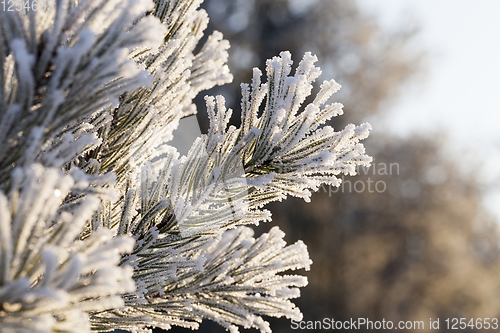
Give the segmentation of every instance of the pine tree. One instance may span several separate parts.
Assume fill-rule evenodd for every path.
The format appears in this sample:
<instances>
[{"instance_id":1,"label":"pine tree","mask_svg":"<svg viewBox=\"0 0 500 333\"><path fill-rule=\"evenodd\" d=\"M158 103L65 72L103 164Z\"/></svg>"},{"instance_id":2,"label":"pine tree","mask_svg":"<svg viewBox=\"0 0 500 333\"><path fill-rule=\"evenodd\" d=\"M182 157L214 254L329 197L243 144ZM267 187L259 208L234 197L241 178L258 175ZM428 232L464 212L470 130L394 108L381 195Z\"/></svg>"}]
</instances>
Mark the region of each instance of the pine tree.
<instances>
[{"instance_id":1,"label":"pine tree","mask_svg":"<svg viewBox=\"0 0 500 333\"><path fill-rule=\"evenodd\" d=\"M196 112L192 99L202 91L232 81L227 65L229 43L217 31L199 46L209 18L199 6L202 0L56 0L24 1L20 8L7 6L0 11L0 275L0 331L5 332L68 332L109 331L117 328L138 332L157 327L168 329L173 325L196 329L203 318L215 321L230 331L237 332L239 326L271 332L269 325L261 315L301 320L301 313L291 301L307 283L306 277L282 274L287 270L309 269L311 261L302 241L286 246L283 233L277 227L255 239L249 225L270 220L270 214L263 206L291 195L307 200L321 184L340 185L339 175L355 175L357 166L371 163L360 141L368 136L370 125L349 125L339 132L324 123L343 112L340 103L325 104L340 87L334 80L322 82L319 93L306 104L314 83L322 71L314 65L316 57L307 52L292 75L291 53L285 52L267 61L265 83L260 70L254 68L252 84L242 84L241 127L227 126L232 113L221 96L205 98L210 122L208 133L198 138L184 157L169 144L180 119Z\"/></svg>"}]
</instances>

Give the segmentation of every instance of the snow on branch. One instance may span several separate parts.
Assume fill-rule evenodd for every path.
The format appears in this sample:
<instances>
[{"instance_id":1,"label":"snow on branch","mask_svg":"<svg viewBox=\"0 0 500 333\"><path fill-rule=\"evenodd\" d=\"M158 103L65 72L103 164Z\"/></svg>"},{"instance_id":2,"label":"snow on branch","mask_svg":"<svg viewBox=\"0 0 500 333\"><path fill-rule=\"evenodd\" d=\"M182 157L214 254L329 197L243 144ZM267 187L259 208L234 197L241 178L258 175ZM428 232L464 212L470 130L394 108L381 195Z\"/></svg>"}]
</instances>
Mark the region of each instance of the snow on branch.
<instances>
[{"instance_id":1,"label":"snow on branch","mask_svg":"<svg viewBox=\"0 0 500 333\"><path fill-rule=\"evenodd\" d=\"M274 226L269 233L254 239L252 229L245 227L240 227L236 229L227 231L215 239L206 239L199 251L186 251L179 249L178 253L188 254L199 263L195 266L184 266L166 257L162 260L164 265L175 266L175 279L164 280L163 289L145 293L145 283L137 283L142 287L143 301L138 303L136 298L124 309L96 315L93 319L104 327L105 323L111 328L133 329L139 323L145 326L154 326L169 329L172 324L196 329L203 318L215 321L232 332L238 332L237 326L258 328L261 332L271 332L269 325L261 316L285 317L299 321L303 316L290 300L300 296L298 288L307 285L307 278L300 276L278 274L288 270L304 269L309 270L311 263L305 245L300 241L288 247L283 239L284 233ZM140 259L137 255L135 265L143 266L146 259ZM148 263L148 267L154 267L161 262L157 259Z\"/></svg>"},{"instance_id":2,"label":"snow on branch","mask_svg":"<svg viewBox=\"0 0 500 333\"><path fill-rule=\"evenodd\" d=\"M313 64L318 60L308 52L299 64L294 75L289 77L292 63L289 52L282 52L279 56L267 61L267 83L261 84L261 72L255 68L251 86L242 84L242 125L237 140L248 140L248 136L255 137L240 150L249 184L254 185L257 190L253 198L260 206L272 200L265 197L273 195L273 200L282 199L288 195L301 197L309 202L312 189L316 190L323 183L339 186L340 180L336 176L340 174L356 175L356 165L369 165L371 158L365 154L365 148L358 142L367 137L371 126L366 123L359 126L349 125L339 133L329 126L321 126L328 120L335 116L342 114L342 105L338 103L324 105L330 96L341 87L334 81L324 81L319 92L313 102L300 109L304 101L311 94L312 84L322 71ZM259 111L260 105L265 98L264 110Z\"/></svg>"},{"instance_id":3,"label":"snow on branch","mask_svg":"<svg viewBox=\"0 0 500 333\"><path fill-rule=\"evenodd\" d=\"M160 232L177 231L186 237L202 233L219 231L237 224L255 223L269 219L269 213L256 209L271 201L284 199L288 194L301 197L308 201L312 190L316 190L323 183L339 186L341 180L335 176L340 174L355 175L357 165L368 165L371 160L360 141L366 138L371 127L368 123L360 126L349 125L342 131L336 132L329 126L321 126L331 117L341 114L341 105L337 103L324 106L325 102L340 86L333 81L325 81L314 101L301 110L301 105L312 90L312 82L321 72L313 64L316 58L307 52L293 77L288 76L292 62L289 53L284 53L268 62L268 83L260 84L260 71L256 70L251 89L243 84L242 115L241 129L228 125L232 111L226 108L222 96L206 98L210 125L208 134L195 141L188 154L180 159L173 150L165 155L165 166L153 189L143 180L141 187L143 193L142 200L149 200L147 193L154 192L157 199L141 207L157 207L163 197L162 216L153 217L146 223L136 220L135 233L144 234L155 218L157 225L161 225ZM258 111L266 95L267 99L263 112Z\"/></svg>"},{"instance_id":4,"label":"snow on branch","mask_svg":"<svg viewBox=\"0 0 500 333\"><path fill-rule=\"evenodd\" d=\"M341 180L335 176L342 174L355 175L357 165L368 165L371 160L359 141L367 137L370 127L369 123L359 126L349 125L338 133L329 126L321 126L331 117L341 114L341 105L337 103L324 106L325 102L340 86L333 81L325 81L314 101L301 110L301 105L311 92L313 82L320 74L319 68L314 67L315 57L307 53L299 65L295 75L290 78L291 62L289 53L283 52L281 56L268 61L268 83L260 84L260 71L255 70L251 91L247 85L243 85L242 114L242 127L228 126L232 111L226 108L223 97L206 97L207 107L210 122L209 133L196 140L187 155L179 159L173 150L165 155L165 166L153 189L144 180L141 185L143 202L150 199L149 192L155 192L153 203L142 204L141 218L136 219L133 234L143 234L156 223L161 232L178 231L185 237L208 232L216 232L237 224L256 223L270 219L267 212L256 209L271 201L284 199L288 194L301 197L308 201L312 190L316 190L323 183L339 186ZM259 107L267 95L266 103L262 113ZM148 216L145 222L143 216Z\"/></svg>"},{"instance_id":5,"label":"snow on branch","mask_svg":"<svg viewBox=\"0 0 500 333\"><path fill-rule=\"evenodd\" d=\"M262 316L286 317L300 321L301 313L290 300L299 296L298 288L307 285L305 277L283 274L286 270L309 269L311 262L303 242L286 246L283 232L276 228L255 239L250 229L241 225L270 221L270 213L262 206L290 195L308 199L321 184L340 185L339 174L355 175L357 165L368 165L371 160L360 141L367 137L371 125L349 126L339 132L324 123L343 112L339 103L325 104L340 86L334 81L325 81L311 103L304 104L321 72L315 65L316 57L307 52L292 76L292 56L286 51L266 63L267 82L261 83L262 72L255 68L252 84L242 84L241 127L229 126L231 114L222 96L205 98L210 121L209 132L197 139L184 157L168 144L180 118L196 112L192 99L201 91L232 80L227 64L229 43L216 31L195 51L209 20L206 12L198 7L203 0L56 0L55 11L0 11L0 216L0 329L30 332L109 330L121 328L141 333L154 326L169 328L173 325L196 328L203 318L214 320L235 333L239 326L271 332Z\"/></svg>"},{"instance_id":6,"label":"snow on branch","mask_svg":"<svg viewBox=\"0 0 500 333\"><path fill-rule=\"evenodd\" d=\"M161 43L164 29L158 20L150 15L136 22L140 15L153 8L153 3L147 0L94 0L75 2L71 0L58 1L55 10L19 12L15 11L0 11L0 29L2 33L0 59L4 65L0 70L0 142L0 178L3 184L13 165L27 165L33 162L41 150L50 146L63 133L78 137L78 130L83 126L87 131L86 135L91 135L95 126L89 125L87 117L101 119L99 115L117 103L119 95L151 83L146 71L141 70L128 56L129 51L138 47L155 47ZM66 153L64 158L71 158L82 151L77 144L71 154Z\"/></svg>"},{"instance_id":7,"label":"snow on branch","mask_svg":"<svg viewBox=\"0 0 500 333\"><path fill-rule=\"evenodd\" d=\"M231 82L232 77L227 66L229 42L223 39L221 33L217 32L210 36L198 53L194 53L208 23L208 16L204 10L198 8L202 1L156 1L156 6L152 14L160 19L166 32L163 43L158 49L148 48L136 49L129 55L147 69L153 78L151 87L130 92L122 96L121 104L114 111L113 120L107 129L101 134L104 144L97 149L96 159L101 163L102 170L107 172L111 171L116 172L119 184L128 177L137 175L144 163L158 155L159 147L172 139L172 133L177 127L180 119L197 111L192 101L200 91Z\"/></svg>"},{"instance_id":8,"label":"snow on branch","mask_svg":"<svg viewBox=\"0 0 500 333\"><path fill-rule=\"evenodd\" d=\"M14 169L12 177L13 181L8 195L0 192L0 324L1 330L20 332L77 331L86 332L91 328L87 312L101 311L123 306L124 302L120 294L135 291L131 267L119 267L120 253L131 251L134 243L133 238L126 236L114 237L109 229L99 229L84 240L77 240L80 232L100 204L98 197L89 195L75 204L62 210L64 200L71 190L83 186L84 179L79 180L52 168L45 168L35 163L31 167Z\"/></svg>"},{"instance_id":9,"label":"snow on branch","mask_svg":"<svg viewBox=\"0 0 500 333\"><path fill-rule=\"evenodd\" d=\"M187 155L180 158L174 148L167 150L163 157L164 166L156 178L149 166L144 166L137 184L130 183L126 198L127 214L120 222L119 231L127 230L138 239L133 250L122 263L134 266L134 278L141 291L127 296L127 311L103 315L101 323L114 316L136 318L135 322L167 328L171 325L191 326L201 317L213 319L232 331L234 324L268 331L258 315L276 315L280 313L292 318L299 318L298 310L291 306L284 290L264 291L257 289L267 269L274 282L279 285L280 278L298 286L305 284L291 281L304 281L297 277L275 277L276 272L272 265L262 265L262 271L251 269L259 281L248 279L256 289L247 289L246 280L233 278L231 259L241 258L245 253L234 249L247 243L248 229L227 230L239 225L270 220L270 213L260 207L268 202L293 195L309 200L310 190L315 190L322 182L337 185L341 182L336 176L342 173L354 176L357 165L368 165L371 158L365 155L363 145L358 142L366 137L370 128L368 124L358 126L350 125L338 133L328 126L322 126L328 119L341 113L340 104L323 105L339 87L334 81L326 81L312 103L301 109L301 105L312 90L312 81L321 73L313 64L316 58L307 53L293 77L288 76L292 64L287 52L268 62L268 83L261 84L259 70L255 71L252 89L244 85L242 107L244 111L241 129L228 125L232 111L226 108L222 96L206 98L210 125L208 134L196 140ZM273 253L278 268L293 269L293 263L301 267L308 267L304 254L296 262L291 251L304 245L300 243L284 250L284 244ZM202 293L195 297L196 290L205 290L208 285L225 292L234 291L234 298L219 298L218 294ZM268 247L249 246L249 264L255 258L265 258ZM262 236L255 244L265 243L269 239L277 240L282 233L273 228L269 236ZM222 241L216 246L212 238L218 238L223 231ZM168 316L162 317L156 309L161 309ZM267 96L266 103L262 111L260 105ZM243 298L236 301L236 294ZM292 258L289 266L286 258Z\"/></svg>"}]
</instances>

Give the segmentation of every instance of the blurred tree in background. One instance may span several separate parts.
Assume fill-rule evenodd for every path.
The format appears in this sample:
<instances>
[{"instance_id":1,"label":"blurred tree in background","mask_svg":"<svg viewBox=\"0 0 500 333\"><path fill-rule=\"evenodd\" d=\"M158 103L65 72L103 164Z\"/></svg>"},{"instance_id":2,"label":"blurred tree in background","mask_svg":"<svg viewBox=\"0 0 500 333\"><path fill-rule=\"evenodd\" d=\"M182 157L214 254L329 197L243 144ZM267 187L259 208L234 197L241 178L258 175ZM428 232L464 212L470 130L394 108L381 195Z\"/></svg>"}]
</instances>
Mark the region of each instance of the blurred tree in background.
<instances>
[{"instance_id":1,"label":"blurred tree in background","mask_svg":"<svg viewBox=\"0 0 500 333\"><path fill-rule=\"evenodd\" d=\"M301 239L307 243L314 265L308 275L309 283L296 303L303 311L305 320L368 318L372 320L423 320L428 328L429 318L441 318L441 331L445 331L443 320L450 317L477 318L500 316L500 289L497 281L500 274L499 238L495 222L482 208L481 199L484 189L472 176L466 177L458 171L458 161L443 157L440 140L423 138L400 139L374 134L367 144L367 151L376 158L371 168L363 171L355 181L348 179L339 189L323 187L308 204L290 197L286 202L270 206L275 222L285 231L289 242ZM336 79L343 87L336 99L345 105L346 114L338 120L345 122L360 122L370 115L379 114L396 98L408 81L423 69L424 53L411 48L412 38L417 30L413 27L400 31L390 31L380 26L376 19L362 11L356 1L324 0L206 0L204 4L211 18L210 28L221 31L231 41L230 66L236 82L250 82L251 68L265 66L258 60L270 58L284 49L298 55L310 50L317 55L325 77ZM290 321L270 319L274 332L291 332ZM225 85L209 93L236 96L237 85ZM206 322L200 329L212 332L223 332L222 327ZM239 100L227 101L238 113ZM262 225L257 233L268 230L270 226ZM203 129L203 115L198 116ZM346 123L333 123L337 127Z\"/></svg>"},{"instance_id":2,"label":"blurred tree in background","mask_svg":"<svg viewBox=\"0 0 500 333\"><path fill-rule=\"evenodd\" d=\"M366 117L388 108L381 108L382 104L387 104L396 96L409 78L422 69L423 52L412 50L410 43L417 30L414 26L395 31L389 31L380 26L376 19L361 10L356 1L322 0L206 0L202 6L208 11L210 18L209 29L220 30L231 42L229 66L235 82L251 82L253 67L265 68L265 60L284 50L300 55L310 51L318 56L318 64L324 73L320 79L335 79L343 88L336 94L335 99L344 104L345 115L334 121L342 121L334 126L362 120L366 121ZM211 93L227 96L240 96L238 84L215 87ZM239 100L227 101L238 112ZM199 96L200 106L204 106L203 96Z\"/></svg>"}]
</instances>

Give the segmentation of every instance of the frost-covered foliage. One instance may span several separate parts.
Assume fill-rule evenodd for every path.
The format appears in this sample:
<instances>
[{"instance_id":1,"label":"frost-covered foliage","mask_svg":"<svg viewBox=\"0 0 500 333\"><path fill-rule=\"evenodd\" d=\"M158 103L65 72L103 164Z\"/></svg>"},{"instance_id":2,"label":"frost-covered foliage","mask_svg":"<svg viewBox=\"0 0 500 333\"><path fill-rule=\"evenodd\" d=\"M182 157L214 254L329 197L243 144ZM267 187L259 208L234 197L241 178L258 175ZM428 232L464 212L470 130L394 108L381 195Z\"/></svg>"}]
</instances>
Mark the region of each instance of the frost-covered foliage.
<instances>
[{"instance_id":1,"label":"frost-covered foliage","mask_svg":"<svg viewBox=\"0 0 500 333\"><path fill-rule=\"evenodd\" d=\"M90 193L77 199L78 194L84 193L90 185L89 178L77 170L73 171L78 175L65 174L56 168L45 168L37 163L24 167L17 167L12 173L11 186L7 195L0 193L0 238L1 242L0 263L1 272L0 277L1 330L16 332L77 331L86 332L91 328L87 312L104 310L116 307L121 307L125 304L119 294L134 291L135 285L131 275L133 269L129 266L118 266L121 252L130 252L134 244L133 238L129 236L113 237L113 231L101 227L85 239L80 239L79 234L100 204L99 197Z\"/></svg>"},{"instance_id":2,"label":"frost-covered foliage","mask_svg":"<svg viewBox=\"0 0 500 333\"><path fill-rule=\"evenodd\" d=\"M255 239L250 228L242 225L270 221L270 213L262 206L290 195L309 200L311 193L324 183L339 186L339 174L355 175L356 166L371 162L359 141L367 137L370 125L348 126L338 133L324 123L342 112L340 103L324 105L340 85L326 80L311 103L303 105L320 73L315 57L307 52L292 76L292 57L287 51L267 62L267 82L261 83L262 73L256 68L251 85L242 84L241 127L228 126L231 113L221 96L205 98L210 120L209 133L198 138L184 157L168 144L180 119L197 111L191 101L200 91L232 81L226 64L228 44L217 31L197 48L209 19L197 0L57 0L54 10L0 11L0 21L0 307L0 332L63 332L122 329L138 332L155 327L169 328L173 325L196 328L204 317L236 332L239 326L271 331L262 316L284 317L299 320L302 315L290 300L299 296L298 288L307 285L306 278L282 272L310 267L311 262L303 242L287 246L278 227Z\"/></svg>"}]
</instances>

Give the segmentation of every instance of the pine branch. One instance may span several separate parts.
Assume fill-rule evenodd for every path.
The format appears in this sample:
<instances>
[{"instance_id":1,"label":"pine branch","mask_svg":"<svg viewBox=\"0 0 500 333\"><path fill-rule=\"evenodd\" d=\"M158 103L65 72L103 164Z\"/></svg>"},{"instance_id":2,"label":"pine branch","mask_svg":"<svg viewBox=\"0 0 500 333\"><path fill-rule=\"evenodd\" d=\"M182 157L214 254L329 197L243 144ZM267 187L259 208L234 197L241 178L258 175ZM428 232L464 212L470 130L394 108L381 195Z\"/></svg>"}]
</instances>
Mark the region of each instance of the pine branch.
<instances>
[{"instance_id":1,"label":"pine branch","mask_svg":"<svg viewBox=\"0 0 500 333\"><path fill-rule=\"evenodd\" d=\"M370 164L360 140L367 137L370 125L350 125L338 133L324 123L342 112L340 104L324 105L339 86L333 81L325 81L313 102L303 105L321 71L313 65L317 59L307 52L294 75L290 76L292 61L287 51L267 62L267 83L261 84L261 72L256 68L251 86L242 84L242 127L228 126L231 113L221 96L206 98L210 122L209 133L197 139L185 157L167 145L180 118L196 112L192 100L200 91L232 80L226 65L229 43L216 31L195 55L194 51L209 21L206 13L198 8L202 0L126 0L56 0L55 11L0 12L0 221L0 328L15 331L81 331L123 328L139 332L154 326L168 328L173 325L197 328L202 318L212 319L233 332L239 326L257 328L264 332L271 331L261 315L301 319L300 312L290 301L307 282L304 277L281 275L283 271L310 267L310 259L302 242L287 247L277 227L255 240L246 225L270 220L270 213L261 207L292 194L308 201L311 193L324 183L339 186L338 174L354 175L357 166Z\"/></svg>"},{"instance_id":2,"label":"pine branch","mask_svg":"<svg viewBox=\"0 0 500 333\"><path fill-rule=\"evenodd\" d=\"M203 35L208 23L208 17L205 11L197 9L201 1L157 1L153 14L161 20L166 33L163 44L157 49L136 49L130 56L146 68L154 79L151 87L123 94L120 106L112 113L113 119L108 128L100 133L103 143L98 149L94 158L100 162L102 172L115 172L119 183L124 182L127 177L134 177L147 160L154 158L158 153L159 147L172 139L172 132L176 129L181 118L197 112L192 101L200 91L232 81L227 65L229 43L217 32L210 36L199 52L194 54L195 49Z\"/></svg>"},{"instance_id":3,"label":"pine branch","mask_svg":"<svg viewBox=\"0 0 500 333\"><path fill-rule=\"evenodd\" d=\"M85 184L84 180L65 175L59 170L52 168L46 169L37 163L28 168L16 168L12 177L13 181L10 193L6 195L0 192L0 326L2 330L21 332L72 331L77 326L82 332L90 329L87 312L120 307L125 304L120 294L135 291L131 267L118 267L121 252L131 252L134 242L131 237L123 236L114 238L109 230L99 229L89 237L82 241L75 240L86 222L99 205L100 201L96 195L88 195L70 208L63 205L63 200L71 190L79 191Z\"/></svg>"},{"instance_id":4,"label":"pine branch","mask_svg":"<svg viewBox=\"0 0 500 333\"><path fill-rule=\"evenodd\" d=\"M312 82L319 74L319 69L313 66L314 57L307 53L294 76L288 78L291 62L286 52L268 63L268 82L261 85L259 72L255 71L252 94L243 84L243 106L245 110L241 128L227 127L232 111L225 108L223 97L207 97L207 105L210 121L209 133L196 140L187 155L180 158L174 148L164 154L164 166L157 178L147 164L143 169L139 183L132 187L127 207L136 207L136 215L127 213L127 219L120 222L119 230L129 230L138 240L131 254L122 263L134 266L134 278L143 291L130 297L127 310L119 316L137 316L137 322L167 328L171 325L193 326L189 323L201 317L218 321L226 328L234 330L233 324L268 330L256 315L260 314L271 315L286 314L293 318L287 298L265 299L255 300L254 294L261 293L260 288L249 290L243 280L231 280L226 286L213 275L211 265L218 265L231 258L231 253L222 253L203 263L208 245L225 230L240 225L270 220L269 212L260 208L268 202L283 199L288 193L308 200L310 193L324 183L339 185L340 181L336 176L342 173L354 175L357 165L368 165L370 160L359 141L367 136L370 127L366 124L358 127L352 125L337 133L330 127L321 125L330 118L341 113L340 104L323 105L339 86L333 81L324 82L321 90L313 102L300 111L301 104L312 90ZM218 291L235 292L241 299L226 297L223 302L216 293L206 291L207 285ZM255 301L267 310L250 306L237 310L237 304L246 304L244 300ZM249 260L259 261L264 252L254 251ZM269 95L263 112L259 114L259 104ZM213 270L220 276L232 276L225 270ZM295 281L299 277L286 277L286 281ZM137 202L131 196L141 193ZM161 317L158 309L169 315ZM107 321L109 314L102 314ZM232 230L223 235L232 235ZM291 268L284 265L283 270Z\"/></svg>"},{"instance_id":5,"label":"pine branch","mask_svg":"<svg viewBox=\"0 0 500 333\"><path fill-rule=\"evenodd\" d=\"M336 176L340 174L355 175L357 165L368 165L372 159L365 154L363 145L358 142L367 136L370 126L366 124L357 127L350 125L340 132L336 132L329 126L320 127L330 118L341 113L340 104L322 105L339 86L333 81L324 82L320 92L314 101L299 112L300 105L310 93L312 88L311 82L320 74L319 69L313 66L314 57L307 53L300 65L295 76L285 77L290 70L289 54L283 53L281 58L275 58L268 63L269 82L260 84L260 75L256 69L251 98L247 86L243 85L243 115L241 128L227 127L232 112L224 107L224 98L207 98L207 106L211 123L208 134L195 141L187 156L180 158L172 150L165 155L165 165L157 181L150 188L145 176L140 186L142 195L141 213L130 228L135 235L144 234L153 225L162 224L161 232L179 231L184 237L211 232L216 233L236 224L255 223L270 216L265 213L256 213L255 209L273 200L280 200L289 195L299 196L308 201L312 190L316 190L323 183L339 186L340 180ZM265 95L269 96L262 114L258 115L259 105ZM151 209L162 211L158 216L147 211Z\"/></svg>"},{"instance_id":6,"label":"pine branch","mask_svg":"<svg viewBox=\"0 0 500 333\"><path fill-rule=\"evenodd\" d=\"M92 319L98 327L110 329L118 327L129 330L141 326L153 326L169 329L172 324L196 329L202 318L214 320L232 332L238 332L237 325L247 328L254 327L263 332L270 332L269 324L263 320L261 316L285 317L297 320L302 319L302 313L288 300L299 296L298 288L307 285L307 278L298 276L277 275L284 271L304 268L308 270L311 263L305 245L300 241L293 245L287 246L283 239L284 233L275 226L268 234L264 234L257 239L252 238L253 231L249 228L241 227L224 233L215 239L205 239L202 248L194 252L187 248L177 249L177 254L191 256L191 263L196 261L197 265L185 265L180 261L174 262L165 257L144 259L133 255L130 262L135 268L134 277L140 286L141 300L131 296L126 302L128 306L123 310L95 314ZM150 269L154 270L158 268L169 273L163 277L156 275L164 283L165 288L151 291L140 272ZM124 321L120 318L128 318L131 322Z\"/></svg>"},{"instance_id":7,"label":"pine branch","mask_svg":"<svg viewBox=\"0 0 500 333\"><path fill-rule=\"evenodd\" d=\"M153 47L162 41L154 31L162 31L162 27L154 17L145 17L133 26L139 15L152 7L152 3L145 1L92 0L75 3L69 0L59 0L54 11L30 11L26 12L0 11L0 29L2 33L2 45L0 59L4 60L2 67L0 105L0 155L0 183L4 186L8 184L8 178L13 167L27 165L34 162L46 148L57 145L63 134L65 143L77 143L57 161L70 159L82 151L79 137L85 132L87 144L97 144L94 126L89 124L89 119L102 119L101 114L118 102L117 97L124 92L133 90L150 83L146 73L138 69L135 63L128 59L128 50L138 47ZM50 158L41 158L40 161L47 162Z\"/></svg>"}]
</instances>

